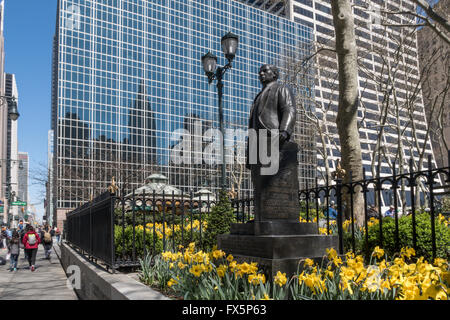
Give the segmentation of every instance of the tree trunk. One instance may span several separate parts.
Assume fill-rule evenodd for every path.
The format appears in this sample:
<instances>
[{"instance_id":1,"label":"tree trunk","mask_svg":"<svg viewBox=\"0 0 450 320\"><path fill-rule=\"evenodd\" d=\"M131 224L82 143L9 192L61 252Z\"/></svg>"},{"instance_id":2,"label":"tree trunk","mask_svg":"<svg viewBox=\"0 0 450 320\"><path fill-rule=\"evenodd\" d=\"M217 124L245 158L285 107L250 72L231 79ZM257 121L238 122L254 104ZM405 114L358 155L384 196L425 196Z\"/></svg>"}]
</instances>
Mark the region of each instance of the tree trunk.
<instances>
[{"instance_id":1,"label":"tree trunk","mask_svg":"<svg viewBox=\"0 0 450 320\"><path fill-rule=\"evenodd\" d=\"M357 124L358 98L358 82L357 57L356 44L354 30L354 20L350 2L347 0L332 0L331 4L333 17L333 21L336 35L336 50L338 58L339 82L339 103L337 117L336 119L341 148L341 163L342 167L346 172L344 182L349 182L351 171L353 181L362 180L362 159L359 135ZM358 225L362 225L364 220L364 207L363 196L360 189L353 195L353 207L356 221ZM350 194L343 194L343 199L345 207L345 217L349 219L350 213Z\"/></svg>"}]
</instances>

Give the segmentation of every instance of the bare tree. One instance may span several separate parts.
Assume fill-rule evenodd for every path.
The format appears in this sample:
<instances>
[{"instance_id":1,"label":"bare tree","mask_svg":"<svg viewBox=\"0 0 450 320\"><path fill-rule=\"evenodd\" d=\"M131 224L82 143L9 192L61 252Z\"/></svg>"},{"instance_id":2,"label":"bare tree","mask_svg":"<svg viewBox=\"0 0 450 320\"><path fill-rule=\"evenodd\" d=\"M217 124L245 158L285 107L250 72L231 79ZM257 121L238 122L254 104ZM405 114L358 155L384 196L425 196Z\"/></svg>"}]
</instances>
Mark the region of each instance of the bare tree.
<instances>
[{"instance_id":1,"label":"bare tree","mask_svg":"<svg viewBox=\"0 0 450 320\"><path fill-rule=\"evenodd\" d=\"M336 50L338 61L339 85L339 100L337 117L336 121L341 148L341 161L342 167L345 171L344 182L350 181L350 176L353 181L362 180L362 157L357 118L358 114L358 77L357 54L352 7L349 0L331 0L331 6L336 37ZM364 218L364 202L361 190L355 190L356 192L353 197L353 203L350 203L350 195L344 191L343 198L345 206L345 216L350 217L350 207L353 206L354 211L357 224L362 225Z\"/></svg>"}]
</instances>

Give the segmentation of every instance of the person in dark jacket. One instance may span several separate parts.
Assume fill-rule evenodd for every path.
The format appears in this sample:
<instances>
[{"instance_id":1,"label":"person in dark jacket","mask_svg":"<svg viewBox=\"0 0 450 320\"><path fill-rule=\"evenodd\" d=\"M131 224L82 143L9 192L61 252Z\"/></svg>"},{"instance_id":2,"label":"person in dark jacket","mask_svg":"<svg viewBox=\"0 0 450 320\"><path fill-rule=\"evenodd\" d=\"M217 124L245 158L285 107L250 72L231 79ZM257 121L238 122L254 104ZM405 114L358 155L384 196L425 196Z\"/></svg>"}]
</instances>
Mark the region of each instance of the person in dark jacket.
<instances>
[{"instance_id":1,"label":"person in dark jacket","mask_svg":"<svg viewBox=\"0 0 450 320\"><path fill-rule=\"evenodd\" d=\"M25 225L21 230L20 227L18 232L19 232L20 242L20 246L23 250L24 248L23 241L23 239L26 233L26 226L28 225ZM23 259L27 259L26 253L24 249L24 253Z\"/></svg>"},{"instance_id":2,"label":"person in dark jacket","mask_svg":"<svg viewBox=\"0 0 450 320\"><path fill-rule=\"evenodd\" d=\"M41 232L41 236L42 244L44 248L45 254L45 259L49 259L50 261L50 256L53 244L53 237L55 232L54 232L47 224Z\"/></svg>"},{"instance_id":3,"label":"person in dark jacket","mask_svg":"<svg viewBox=\"0 0 450 320\"><path fill-rule=\"evenodd\" d=\"M0 235L1 243L0 243L2 248L5 249L7 249L7 240L8 238L6 226L3 226Z\"/></svg>"},{"instance_id":4,"label":"person in dark jacket","mask_svg":"<svg viewBox=\"0 0 450 320\"><path fill-rule=\"evenodd\" d=\"M28 225L26 229L26 233L23 238L22 242L24 245L25 250L27 258L29 263L30 269L33 272L35 269L35 263L38 246L41 241L39 236L31 225Z\"/></svg>"},{"instance_id":5,"label":"person in dark jacket","mask_svg":"<svg viewBox=\"0 0 450 320\"><path fill-rule=\"evenodd\" d=\"M20 252L20 236L18 232L14 231L10 240L8 244L8 252L10 255L10 271L17 271L17 267L18 259Z\"/></svg>"}]
</instances>

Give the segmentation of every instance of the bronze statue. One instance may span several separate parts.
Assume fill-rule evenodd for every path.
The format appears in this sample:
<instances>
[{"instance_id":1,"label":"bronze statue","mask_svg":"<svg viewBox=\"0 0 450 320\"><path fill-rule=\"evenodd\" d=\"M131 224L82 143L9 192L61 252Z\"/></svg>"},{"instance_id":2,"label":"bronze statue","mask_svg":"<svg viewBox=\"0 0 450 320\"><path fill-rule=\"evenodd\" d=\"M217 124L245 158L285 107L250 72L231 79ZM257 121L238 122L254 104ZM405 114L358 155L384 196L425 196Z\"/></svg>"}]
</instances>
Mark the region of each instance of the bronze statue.
<instances>
[{"instance_id":1,"label":"bronze statue","mask_svg":"<svg viewBox=\"0 0 450 320\"><path fill-rule=\"evenodd\" d=\"M297 157L298 147L296 143L292 142L296 118L296 110L294 97L290 88L285 85L278 82L279 72L275 65L265 64L259 69L259 79L263 87L255 98L250 112L249 127L249 138L247 146L247 168L251 170L252 181L255 189L255 213L258 219L264 219L263 211L269 210L269 203L262 204L264 193L268 192L277 191L284 186L287 188L297 185L298 190ZM261 134L268 134L266 151L267 150L272 162L277 162L275 172L268 174L264 174L263 169L270 164L262 162L260 150L265 140L260 140ZM251 136L252 131L256 133L253 140ZM270 142L277 138L276 144ZM296 179L292 179L294 174Z\"/></svg>"},{"instance_id":2,"label":"bronze statue","mask_svg":"<svg viewBox=\"0 0 450 320\"><path fill-rule=\"evenodd\" d=\"M263 87L254 100L250 115L249 127L257 130L262 129L277 129L280 133L280 142L281 144L290 139L294 131L296 110L292 93L288 87L277 82L279 75L278 69L272 65L266 64L261 67L259 73L259 79Z\"/></svg>"}]
</instances>

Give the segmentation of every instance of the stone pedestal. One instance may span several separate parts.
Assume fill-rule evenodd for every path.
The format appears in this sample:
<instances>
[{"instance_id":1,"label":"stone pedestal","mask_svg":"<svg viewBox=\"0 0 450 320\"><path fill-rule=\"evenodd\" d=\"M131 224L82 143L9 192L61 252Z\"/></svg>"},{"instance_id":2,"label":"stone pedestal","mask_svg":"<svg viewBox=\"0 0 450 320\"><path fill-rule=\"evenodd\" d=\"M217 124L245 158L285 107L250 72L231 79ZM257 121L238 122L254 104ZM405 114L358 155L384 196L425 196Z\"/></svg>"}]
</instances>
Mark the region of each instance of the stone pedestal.
<instances>
[{"instance_id":1,"label":"stone pedestal","mask_svg":"<svg viewBox=\"0 0 450 320\"><path fill-rule=\"evenodd\" d=\"M231 230L230 234L218 236L218 247L228 254L232 254L238 261L255 262L263 269L268 277L273 277L279 271L284 272L289 276L296 274L299 267L300 260L310 258L320 262L322 258L326 255L326 248L337 248L338 242L337 236L318 235L317 223L307 223L279 221L271 221L269 222L257 222L242 224L233 224Z\"/></svg>"},{"instance_id":2,"label":"stone pedestal","mask_svg":"<svg viewBox=\"0 0 450 320\"><path fill-rule=\"evenodd\" d=\"M271 176L260 175L257 168L252 168L252 177L255 188L254 196L255 204L255 220L249 223L235 224L231 226L230 234L218 236L218 247L228 254L232 254L239 262L257 262L269 278L273 277L279 270L290 277L298 272L300 260L308 258L313 259L319 262L326 254L326 248L338 248L338 236L319 235L317 223L299 223L300 209L298 195L299 190L297 158L298 146L294 143L288 142L283 147L280 153L280 164L278 172Z\"/></svg>"}]
</instances>

